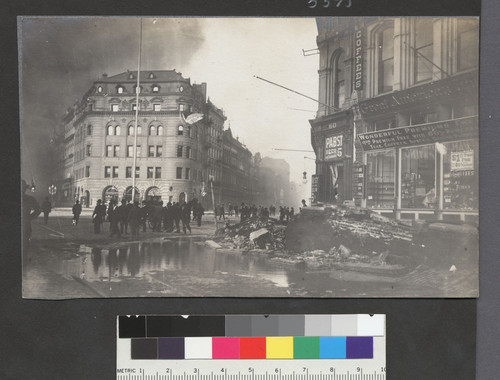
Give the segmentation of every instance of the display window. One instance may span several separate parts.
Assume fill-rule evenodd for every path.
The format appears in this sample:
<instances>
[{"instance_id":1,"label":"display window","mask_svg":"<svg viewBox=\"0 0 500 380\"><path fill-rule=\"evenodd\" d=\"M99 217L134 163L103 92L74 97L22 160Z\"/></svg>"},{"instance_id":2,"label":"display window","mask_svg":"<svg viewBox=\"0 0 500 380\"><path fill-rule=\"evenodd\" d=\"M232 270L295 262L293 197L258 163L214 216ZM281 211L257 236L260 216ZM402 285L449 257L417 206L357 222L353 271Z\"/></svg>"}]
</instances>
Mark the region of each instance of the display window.
<instances>
[{"instance_id":1,"label":"display window","mask_svg":"<svg viewBox=\"0 0 500 380\"><path fill-rule=\"evenodd\" d=\"M435 144L424 146L401 149L401 208L435 208L437 200L436 198L435 175Z\"/></svg>"},{"instance_id":2,"label":"display window","mask_svg":"<svg viewBox=\"0 0 500 380\"><path fill-rule=\"evenodd\" d=\"M478 177L479 161L478 142L472 140L462 141L449 143L445 143L446 152L443 157L443 209L478 210L478 205L479 182Z\"/></svg>"},{"instance_id":3,"label":"display window","mask_svg":"<svg viewBox=\"0 0 500 380\"><path fill-rule=\"evenodd\" d=\"M394 208L395 200L395 150L387 150L385 151L370 152L366 154L367 174L366 184L367 188L367 208Z\"/></svg>"}]
</instances>

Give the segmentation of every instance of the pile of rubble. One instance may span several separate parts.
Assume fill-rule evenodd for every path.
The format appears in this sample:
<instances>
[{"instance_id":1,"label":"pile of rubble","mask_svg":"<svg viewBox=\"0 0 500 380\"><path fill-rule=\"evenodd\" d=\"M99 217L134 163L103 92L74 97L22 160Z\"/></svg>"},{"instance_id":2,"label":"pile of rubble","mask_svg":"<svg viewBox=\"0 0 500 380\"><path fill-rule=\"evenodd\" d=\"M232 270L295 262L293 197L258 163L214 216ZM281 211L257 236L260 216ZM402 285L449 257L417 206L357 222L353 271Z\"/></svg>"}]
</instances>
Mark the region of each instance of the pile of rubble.
<instances>
[{"instance_id":1,"label":"pile of rubble","mask_svg":"<svg viewBox=\"0 0 500 380\"><path fill-rule=\"evenodd\" d=\"M233 225L227 225L217 231L217 235L214 239L221 247L235 249L263 249L275 251L282 251L285 247L285 232L286 226L280 224L274 219L269 218L265 219L257 219L248 219L240 223Z\"/></svg>"}]
</instances>

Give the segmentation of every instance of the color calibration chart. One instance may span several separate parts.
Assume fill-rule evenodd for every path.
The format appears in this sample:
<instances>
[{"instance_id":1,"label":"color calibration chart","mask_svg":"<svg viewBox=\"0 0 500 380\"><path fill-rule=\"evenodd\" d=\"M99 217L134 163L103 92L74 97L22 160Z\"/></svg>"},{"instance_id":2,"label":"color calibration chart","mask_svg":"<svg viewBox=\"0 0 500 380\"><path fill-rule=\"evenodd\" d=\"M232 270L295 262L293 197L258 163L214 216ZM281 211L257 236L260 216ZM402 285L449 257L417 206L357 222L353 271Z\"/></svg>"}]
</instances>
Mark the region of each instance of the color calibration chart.
<instances>
[{"instance_id":1,"label":"color calibration chart","mask_svg":"<svg viewBox=\"0 0 500 380\"><path fill-rule=\"evenodd\" d=\"M146 380L310 380L346 380L385 379L386 325L385 315L375 314L361 314L309 315L294 314L290 315L148 315L118 316L117 321L117 380Z\"/></svg>"}]
</instances>

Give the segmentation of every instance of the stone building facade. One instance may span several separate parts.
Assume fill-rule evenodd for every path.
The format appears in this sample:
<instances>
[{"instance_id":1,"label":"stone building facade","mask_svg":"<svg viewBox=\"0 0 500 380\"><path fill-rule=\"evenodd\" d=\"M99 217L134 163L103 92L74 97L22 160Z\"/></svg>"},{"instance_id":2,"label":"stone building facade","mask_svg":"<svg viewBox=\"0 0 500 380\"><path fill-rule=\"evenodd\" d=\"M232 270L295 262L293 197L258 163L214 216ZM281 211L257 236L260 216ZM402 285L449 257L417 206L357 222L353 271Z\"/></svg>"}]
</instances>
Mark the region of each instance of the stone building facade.
<instances>
[{"instance_id":1,"label":"stone building facade","mask_svg":"<svg viewBox=\"0 0 500 380\"><path fill-rule=\"evenodd\" d=\"M313 197L320 203L351 201L378 212L394 214L398 218L433 218L455 220L478 219L478 92L479 18L433 17L372 17L367 18L321 18L317 20L318 32L317 42L320 56L319 79L319 106L316 119L311 120L311 141L316 154L316 185Z\"/></svg>"}]
</instances>

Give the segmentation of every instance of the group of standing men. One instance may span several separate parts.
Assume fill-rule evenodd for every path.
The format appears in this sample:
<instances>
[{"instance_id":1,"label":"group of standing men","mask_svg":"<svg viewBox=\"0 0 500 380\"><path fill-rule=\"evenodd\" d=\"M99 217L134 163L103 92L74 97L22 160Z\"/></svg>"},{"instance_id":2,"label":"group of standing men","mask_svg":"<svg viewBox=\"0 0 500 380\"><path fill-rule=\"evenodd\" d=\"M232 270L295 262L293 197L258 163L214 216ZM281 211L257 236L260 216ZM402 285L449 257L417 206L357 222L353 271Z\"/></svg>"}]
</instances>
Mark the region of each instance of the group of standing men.
<instances>
[{"instance_id":1,"label":"group of standing men","mask_svg":"<svg viewBox=\"0 0 500 380\"><path fill-rule=\"evenodd\" d=\"M164 207L162 201L145 201L141 207L137 201L133 203L122 200L120 206L112 199L107 207L99 199L92 215L94 227L94 233L101 233L101 226L107 219L110 224L110 236L120 236L128 233L129 225L132 237L137 237L141 226L146 233L148 223L154 232L175 232L180 233L180 225L182 224L183 233L191 232L191 211L193 214L193 221L196 220L199 227L201 225L201 221L204 210L201 204L195 199L188 202L168 202ZM77 202L73 208L74 220L78 221L78 217L81 212L81 206Z\"/></svg>"}]
</instances>

